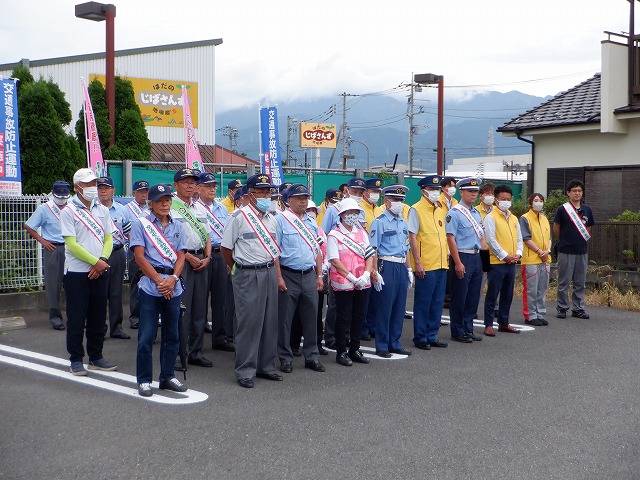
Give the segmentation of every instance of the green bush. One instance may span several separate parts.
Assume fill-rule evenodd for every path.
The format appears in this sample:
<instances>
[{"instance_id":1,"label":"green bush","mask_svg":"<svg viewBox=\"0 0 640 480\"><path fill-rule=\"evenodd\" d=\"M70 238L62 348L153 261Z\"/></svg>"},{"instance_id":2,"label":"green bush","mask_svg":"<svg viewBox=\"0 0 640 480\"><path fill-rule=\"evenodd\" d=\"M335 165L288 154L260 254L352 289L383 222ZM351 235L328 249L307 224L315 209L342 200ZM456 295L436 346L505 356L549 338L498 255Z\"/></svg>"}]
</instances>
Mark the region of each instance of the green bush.
<instances>
[{"instance_id":1,"label":"green bush","mask_svg":"<svg viewBox=\"0 0 640 480\"><path fill-rule=\"evenodd\" d=\"M625 210L624 212L615 217L610 219L610 221L617 222L640 222L640 211L636 212L633 212L629 210Z\"/></svg>"}]
</instances>

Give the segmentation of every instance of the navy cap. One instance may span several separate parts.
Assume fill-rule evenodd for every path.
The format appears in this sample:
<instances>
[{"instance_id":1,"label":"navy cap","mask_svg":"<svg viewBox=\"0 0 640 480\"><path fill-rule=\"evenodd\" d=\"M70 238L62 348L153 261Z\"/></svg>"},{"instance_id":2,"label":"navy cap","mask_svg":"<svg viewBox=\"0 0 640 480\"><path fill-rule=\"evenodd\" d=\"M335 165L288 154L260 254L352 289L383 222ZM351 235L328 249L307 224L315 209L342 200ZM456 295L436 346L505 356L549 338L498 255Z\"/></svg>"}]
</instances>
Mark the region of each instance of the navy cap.
<instances>
[{"instance_id":1,"label":"navy cap","mask_svg":"<svg viewBox=\"0 0 640 480\"><path fill-rule=\"evenodd\" d=\"M105 185L110 187L114 187L114 183L112 178L110 177L98 177L97 180L97 186L100 186Z\"/></svg>"},{"instance_id":2,"label":"navy cap","mask_svg":"<svg viewBox=\"0 0 640 480\"><path fill-rule=\"evenodd\" d=\"M204 184L217 184L218 182L214 174L210 172L202 172L199 176L198 180L196 182L197 185Z\"/></svg>"},{"instance_id":3,"label":"navy cap","mask_svg":"<svg viewBox=\"0 0 640 480\"><path fill-rule=\"evenodd\" d=\"M291 182L285 182L281 184L280 184L278 188L279 192L281 193L288 188L294 184Z\"/></svg>"},{"instance_id":4,"label":"navy cap","mask_svg":"<svg viewBox=\"0 0 640 480\"><path fill-rule=\"evenodd\" d=\"M442 177L438 175L429 175L419 180L417 185L421 188L435 188L440 189L440 185Z\"/></svg>"},{"instance_id":5,"label":"navy cap","mask_svg":"<svg viewBox=\"0 0 640 480\"><path fill-rule=\"evenodd\" d=\"M197 181L201 172L200 171L200 170L188 168L184 168L179 170L174 174L174 182L176 182L183 179L189 178L193 178Z\"/></svg>"},{"instance_id":6,"label":"navy cap","mask_svg":"<svg viewBox=\"0 0 640 480\"><path fill-rule=\"evenodd\" d=\"M245 195L247 195L246 186L242 185L244 186L238 187L237 186L237 190L234 193L234 202L238 200L241 197Z\"/></svg>"},{"instance_id":7,"label":"navy cap","mask_svg":"<svg viewBox=\"0 0 640 480\"><path fill-rule=\"evenodd\" d=\"M293 184L287 191L287 198L294 196L305 196L310 197L311 195L309 192L308 187L303 184L298 184Z\"/></svg>"},{"instance_id":8,"label":"navy cap","mask_svg":"<svg viewBox=\"0 0 640 480\"><path fill-rule=\"evenodd\" d=\"M473 190L478 191L482 183L481 179L474 177L468 177L460 180L456 183L456 187L461 190Z\"/></svg>"},{"instance_id":9,"label":"navy cap","mask_svg":"<svg viewBox=\"0 0 640 480\"><path fill-rule=\"evenodd\" d=\"M352 178L348 180L347 185L347 187L352 188L360 188L365 189L366 187L366 183L364 179L357 177L356 178Z\"/></svg>"},{"instance_id":10,"label":"navy cap","mask_svg":"<svg viewBox=\"0 0 640 480\"><path fill-rule=\"evenodd\" d=\"M333 188L326 190L325 198L329 200L339 202L342 198L342 193L339 189Z\"/></svg>"},{"instance_id":11,"label":"navy cap","mask_svg":"<svg viewBox=\"0 0 640 480\"><path fill-rule=\"evenodd\" d=\"M149 183L145 180L139 180L133 183L133 191L141 190L145 189L149 189Z\"/></svg>"},{"instance_id":12,"label":"navy cap","mask_svg":"<svg viewBox=\"0 0 640 480\"><path fill-rule=\"evenodd\" d=\"M272 198L276 197L280 197L284 195L281 195L277 187L272 187L270 190L270 194Z\"/></svg>"},{"instance_id":13,"label":"navy cap","mask_svg":"<svg viewBox=\"0 0 640 480\"><path fill-rule=\"evenodd\" d=\"M408 187L401 185L392 185L381 189L385 196L391 196L396 197L405 198L408 191Z\"/></svg>"},{"instance_id":14,"label":"navy cap","mask_svg":"<svg viewBox=\"0 0 640 480\"><path fill-rule=\"evenodd\" d=\"M266 174L258 174L254 175L248 179L246 184L247 188L270 188L274 185L272 185L270 176Z\"/></svg>"},{"instance_id":15,"label":"navy cap","mask_svg":"<svg viewBox=\"0 0 640 480\"><path fill-rule=\"evenodd\" d=\"M243 185L242 181L240 179L236 179L231 181L228 183L228 189L236 189L242 187Z\"/></svg>"},{"instance_id":16,"label":"navy cap","mask_svg":"<svg viewBox=\"0 0 640 480\"><path fill-rule=\"evenodd\" d=\"M52 193L54 197L61 198L70 198L70 187L68 183L64 181L57 181L53 183L52 189Z\"/></svg>"},{"instance_id":17,"label":"navy cap","mask_svg":"<svg viewBox=\"0 0 640 480\"><path fill-rule=\"evenodd\" d=\"M383 183L382 179L378 178L373 178L375 179L370 179L366 180L365 184L367 189L378 189L378 190L382 189L383 185Z\"/></svg>"},{"instance_id":18,"label":"navy cap","mask_svg":"<svg viewBox=\"0 0 640 480\"><path fill-rule=\"evenodd\" d=\"M157 184L149 187L148 198L149 201L155 202L164 197L168 196L172 196L173 192L172 187L168 184Z\"/></svg>"}]
</instances>

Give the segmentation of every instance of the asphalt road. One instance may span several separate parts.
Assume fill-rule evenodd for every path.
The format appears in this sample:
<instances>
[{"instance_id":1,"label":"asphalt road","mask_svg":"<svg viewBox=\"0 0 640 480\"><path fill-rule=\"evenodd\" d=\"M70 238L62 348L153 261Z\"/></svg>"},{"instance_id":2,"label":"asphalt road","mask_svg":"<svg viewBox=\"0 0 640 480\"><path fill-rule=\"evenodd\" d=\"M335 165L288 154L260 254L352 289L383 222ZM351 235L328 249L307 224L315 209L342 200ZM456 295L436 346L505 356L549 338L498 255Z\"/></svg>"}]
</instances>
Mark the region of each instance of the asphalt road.
<instances>
[{"instance_id":1,"label":"asphalt road","mask_svg":"<svg viewBox=\"0 0 640 480\"><path fill-rule=\"evenodd\" d=\"M502 334L471 344L450 343L449 348L427 351L413 350L413 356L398 360L372 360L370 365L338 366L333 355L322 357L328 370L321 374L303 369L303 359L295 358L294 370L282 383L256 379L256 389L242 389L235 383L232 354L206 349L204 354L214 362L213 369L189 368L187 385L208 395L207 401L190 405L162 405L68 380L70 374L57 377L0 361L0 478L7 479L254 479L322 478L331 479L640 479L638 340L640 336L640 320L635 313L592 307L590 320L549 318L551 325L518 335ZM65 334L50 329L45 314L27 316L27 329L0 334L0 343L66 359ZM135 375L135 340L106 339L104 346L105 357L118 363L120 372ZM402 339L411 348L412 322L406 321ZM520 303L517 299L512 309L512 323L521 323ZM449 340L449 327L441 327L441 339ZM64 372L68 367L49 365ZM11 358L27 358L2 352Z\"/></svg>"}]
</instances>

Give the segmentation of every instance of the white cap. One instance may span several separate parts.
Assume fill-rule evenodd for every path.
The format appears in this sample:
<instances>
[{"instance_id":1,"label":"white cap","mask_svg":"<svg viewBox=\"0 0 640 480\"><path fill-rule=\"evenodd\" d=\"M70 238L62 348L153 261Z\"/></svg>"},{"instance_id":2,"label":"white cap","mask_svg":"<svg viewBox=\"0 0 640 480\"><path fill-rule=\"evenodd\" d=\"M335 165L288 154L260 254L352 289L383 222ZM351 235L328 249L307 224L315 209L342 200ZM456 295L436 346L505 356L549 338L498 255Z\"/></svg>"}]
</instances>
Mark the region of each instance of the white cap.
<instances>
[{"instance_id":1,"label":"white cap","mask_svg":"<svg viewBox=\"0 0 640 480\"><path fill-rule=\"evenodd\" d=\"M91 182L97 178L93 171L89 168L81 168L74 173L73 180L74 184Z\"/></svg>"},{"instance_id":2,"label":"white cap","mask_svg":"<svg viewBox=\"0 0 640 480\"><path fill-rule=\"evenodd\" d=\"M363 208L352 198L346 198L339 202L339 209L338 213L341 214L349 210L354 210L363 211Z\"/></svg>"},{"instance_id":3,"label":"white cap","mask_svg":"<svg viewBox=\"0 0 640 480\"><path fill-rule=\"evenodd\" d=\"M318 208L316 204L315 204L313 200L309 199L308 203L307 210L313 208L317 210L318 210Z\"/></svg>"}]
</instances>

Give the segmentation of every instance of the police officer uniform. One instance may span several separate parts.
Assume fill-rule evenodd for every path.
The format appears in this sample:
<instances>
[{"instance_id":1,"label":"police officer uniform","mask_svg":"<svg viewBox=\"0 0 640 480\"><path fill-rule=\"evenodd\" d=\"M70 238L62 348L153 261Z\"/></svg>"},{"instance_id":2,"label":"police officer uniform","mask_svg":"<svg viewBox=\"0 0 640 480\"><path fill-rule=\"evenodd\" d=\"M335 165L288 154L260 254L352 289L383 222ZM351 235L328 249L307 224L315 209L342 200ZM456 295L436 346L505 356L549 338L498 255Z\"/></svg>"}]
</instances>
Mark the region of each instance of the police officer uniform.
<instances>
[{"instance_id":1,"label":"police officer uniform","mask_svg":"<svg viewBox=\"0 0 640 480\"><path fill-rule=\"evenodd\" d=\"M235 193L243 186L242 181L238 179L234 179L228 183L228 193L225 197L220 203L226 207L228 214L232 214L235 209ZM233 198L229 192L229 190L234 191Z\"/></svg>"},{"instance_id":2,"label":"police officer uniform","mask_svg":"<svg viewBox=\"0 0 640 480\"><path fill-rule=\"evenodd\" d=\"M279 260L279 273L287 289L279 292L278 301L279 330L278 339L278 353L281 364L281 370L286 373L291 372L293 355L290 343L292 323L295 312L298 314L304 339L303 350L306 367L316 371L325 371L324 367L319 361L319 352L317 344L317 325L316 320L318 301L318 278L322 279L322 255L318 239L319 235L317 224L305 211L301 217L289 208L276 217L278 222L277 241L282 250ZM301 184L292 184L286 191L286 200L298 196L311 197L307 187Z\"/></svg>"},{"instance_id":3,"label":"police officer uniform","mask_svg":"<svg viewBox=\"0 0 640 480\"><path fill-rule=\"evenodd\" d=\"M459 278L454 273L451 286L450 325L452 339L464 343L470 343L474 340L482 340L473 333L473 319L476 313L479 302L482 277L482 262L480 256L480 250L484 243L484 232L482 228L480 214L476 208L471 205L462 203L448 211L446 218L446 229L447 237L453 239L453 244L449 241L454 261L456 253L465 269L464 278ZM481 182L478 178L468 177L457 182L457 187L461 190L478 190Z\"/></svg>"},{"instance_id":4,"label":"police officer uniform","mask_svg":"<svg viewBox=\"0 0 640 480\"><path fill-rule=\"evenodd\" d=\"M131 226L129 219L128 210L121 204L117 202L112 197L111 204L107 208L115 226L113 237L113 247L112 252L108 260L109 268L108 298L109 314L109 329L111 338L130 339L130 336L124 332L122 328L123 314L122 297L123 285L126 262L126 250L128 247L128 237ZM97 181L98 190L102 185L108 188L115 189L112 177L99 177Z\"/></svg>"},{"instance_id":5,"label":"police officer uniform","mask_svg":"<svg viewBox=\"0 0 640 480\"><path fill-rule=\"evenodd\" d=\"M221 245L223 254L227 263L231 270L235 307L234 340L236 350L235 363L235 375L240 386L252 389L254 376L271 380L282 380L282 377L275 373L275 361L277 354L278 330L278 285L275 263L280 251L276 241L278 224L274 216L268 212L268 204L259 210L252 204L248 204L232 214L225 229ZM269 189L272 187L269 175L259 174L248 178L247 189Z\"/></svg>"},{"instance_id":6,"label":"police officer uniform","mask_svg":"<svg viewBox=\"0 0 640 480\"><path fill-rule=\"evenodd\" d=\"M387 358L391 357L391 353L411 354L409 350L404 349L400 340L404 319L407 292L410 277L406 259L408 248L408 226L401 214L386 210L371 222L369 235L371 247L375 248L377 255L377 268L384 281L381 290L375 289L371 292L368 315L375 318L375 335L376 353L380 356ZM384 196L394 202L404 202L408 188L400 185L392 185L383 189Z\"/></svg>"},{"instance_id":7,"label":"police officer uniform","mask_svg":"<svg viewBox=\"0 0 640 480\"><path fill-rule=\"evenodd\" d=\"M61 211L65 206L70 196L70 188L68 183L63 181L57 181L53 183L52 192L49 200L38 207L25 223L24 227L33 238L43 245L43 260L45 288L49 312L49 321L54 330L64 330L63 316L60 307L60 297L63 279L65 258L64 239L61 233L60 218ZM40 229L40 235L36 230Z\"/></svg>"}]
</instances>

